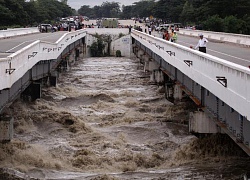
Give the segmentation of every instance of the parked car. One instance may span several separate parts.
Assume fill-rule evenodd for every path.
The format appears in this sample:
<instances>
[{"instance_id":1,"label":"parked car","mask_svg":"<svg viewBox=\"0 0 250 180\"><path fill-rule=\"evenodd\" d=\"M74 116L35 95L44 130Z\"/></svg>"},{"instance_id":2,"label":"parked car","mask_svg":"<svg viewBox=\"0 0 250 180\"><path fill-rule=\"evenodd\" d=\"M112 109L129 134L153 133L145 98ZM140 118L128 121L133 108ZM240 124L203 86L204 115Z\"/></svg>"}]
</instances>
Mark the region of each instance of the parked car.
<instances>
[{"instance_id":1,"label":"parked car","mask_svg":"<svg viewBox=\"0 0 250 180\"><path fill-rule=\"evenodd\" d=\"M45 32L53 32L57 31L57 27L54 27L50 24L40 24L38 27L40 32L44 33Z\"/></svg>"}]
</instances>

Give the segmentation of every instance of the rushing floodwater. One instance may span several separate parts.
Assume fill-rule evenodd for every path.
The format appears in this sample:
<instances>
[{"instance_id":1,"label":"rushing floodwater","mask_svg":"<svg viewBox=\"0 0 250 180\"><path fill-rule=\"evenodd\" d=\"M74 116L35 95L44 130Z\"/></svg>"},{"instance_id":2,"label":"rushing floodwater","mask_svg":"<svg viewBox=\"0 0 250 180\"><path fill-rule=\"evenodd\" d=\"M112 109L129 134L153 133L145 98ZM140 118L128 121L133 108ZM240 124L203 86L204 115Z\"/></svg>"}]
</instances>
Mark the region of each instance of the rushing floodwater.
<instances>
[{"instance_id":1,"label":"rushing floodwater","mask_svg":"<svg viewBox=\"0 0 250 180\"><path fill-rule=\"evenodd\" d=\"M107 58L88 58L77 62L69 71L62 74L56 87L43 88L43 97L32 104L17 100L7 112L13 114L15 118L15 136L11 143L0 144L0 167L9 174L14 174L25 179L32 177L39 179L68 179L117 180L124 179L128 180L135 179L159 180L168 179L221 179L243 179L243 175L250 170L250 159L225 136L215 136L199 139L188 133L187 120L191 102L182 102L177 105L172 104L166 100L161 87L149 83L149 75L144 73L136 60L121 58L111 57Z\"/></svg>"}]
</instances>

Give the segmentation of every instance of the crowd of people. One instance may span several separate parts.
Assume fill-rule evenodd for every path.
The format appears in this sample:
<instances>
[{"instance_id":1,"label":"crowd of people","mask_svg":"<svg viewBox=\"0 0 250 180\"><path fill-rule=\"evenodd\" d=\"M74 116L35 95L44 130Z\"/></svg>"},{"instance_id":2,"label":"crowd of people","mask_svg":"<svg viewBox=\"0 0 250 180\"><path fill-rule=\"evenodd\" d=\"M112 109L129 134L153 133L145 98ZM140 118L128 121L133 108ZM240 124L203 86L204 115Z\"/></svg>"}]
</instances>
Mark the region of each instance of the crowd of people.
<instances>
[{"instance_id":1,"label":"crowd of people","mask_svg":"<svg viewBox=\"0 0 250 180\"><path fill-rule=\"evenodd\" d=\"M177 42L178 36L176 30L174 29L170 26L169 28L158 31L159 38L166 39L164 40L169 41L175 43ZM203 35L204 34L199 34L199 38L200 38L196 46L193 48L193 46L190 46L190 48L194 49L198 49L201 52L206 53L206 48L208 41ZM153 28L150 26L147 27L147 24L144 31L150 35L151 35L154 28ZM136 26L135 24L134 29L143 32L142 26Z\"/></svg>"},{"instance_id":2,"label":"crowd of people","mask_svg":"<svg viewBox=\"0 0 250 180\"><path fill-rule=\"evenodd\" d=\"M158 31L159 37L164 39L168 41L170 41L176 43L178 38L178 36L176 32L176 30L175 30L170 27L167 29L163 29L160 31ZM145 33L148 33L150 35L153 33L151 32L156 30L153 27L149 26L146 25L145 28ZM142 26L136 26L135 24L134 29L142 32L143 32Z\"/></svg>"}]
</instances>

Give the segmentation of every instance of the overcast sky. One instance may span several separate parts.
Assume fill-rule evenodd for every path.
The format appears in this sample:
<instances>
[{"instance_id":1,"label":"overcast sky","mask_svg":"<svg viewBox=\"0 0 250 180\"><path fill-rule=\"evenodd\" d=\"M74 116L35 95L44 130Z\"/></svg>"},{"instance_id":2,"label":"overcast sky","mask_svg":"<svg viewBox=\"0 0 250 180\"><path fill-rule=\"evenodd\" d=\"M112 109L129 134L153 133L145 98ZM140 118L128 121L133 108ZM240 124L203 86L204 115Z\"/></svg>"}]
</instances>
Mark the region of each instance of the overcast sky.
<instances>
[{"instance_id":1,"label":"overcast sky","mask_svg":"<svg viewBox=\"0 0 250 180\"><path fill-rule=\"evenodd\" d=\"M95 6L95 5L100 6L101 6L103 2L119 2L121 6L122 5L131 5L135 2L139 2L141 0L68 0L68 5L74 9L78 10L81 6L85 5L89 5L91 8Z\"/></svg>"}]
</instances>

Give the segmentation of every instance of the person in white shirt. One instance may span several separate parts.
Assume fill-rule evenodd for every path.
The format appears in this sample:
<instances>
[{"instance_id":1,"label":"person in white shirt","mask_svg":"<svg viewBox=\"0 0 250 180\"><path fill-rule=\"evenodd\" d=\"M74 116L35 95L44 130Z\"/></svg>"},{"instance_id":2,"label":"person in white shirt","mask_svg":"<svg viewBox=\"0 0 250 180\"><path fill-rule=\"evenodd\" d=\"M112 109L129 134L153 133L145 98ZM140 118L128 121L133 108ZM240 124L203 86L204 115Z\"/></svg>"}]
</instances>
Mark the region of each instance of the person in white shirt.
<instances>
[{"instance_id":1,"label":"person in white shirt","mask_svg":"<svg viewBox=\"0 0 250 180\"><path fill-rule=\"evenodd\" d=\"M152 30L150 26L148 28L149 35L151 35L151 32Z\"/></svg>"},{"instance_id":2,"label":"person in white shirt","mask_svg":"<svg viewBox=\"0 0 250 180\"><path fill-rule=\"evenodd\" d=\"M206 47L208 40L202 36L204 35L202 34L199 35L200 38L197 45L196 45L195 49L199 48L199 51L206 53Z\"/></svg>"}]
</instances>

